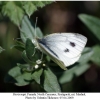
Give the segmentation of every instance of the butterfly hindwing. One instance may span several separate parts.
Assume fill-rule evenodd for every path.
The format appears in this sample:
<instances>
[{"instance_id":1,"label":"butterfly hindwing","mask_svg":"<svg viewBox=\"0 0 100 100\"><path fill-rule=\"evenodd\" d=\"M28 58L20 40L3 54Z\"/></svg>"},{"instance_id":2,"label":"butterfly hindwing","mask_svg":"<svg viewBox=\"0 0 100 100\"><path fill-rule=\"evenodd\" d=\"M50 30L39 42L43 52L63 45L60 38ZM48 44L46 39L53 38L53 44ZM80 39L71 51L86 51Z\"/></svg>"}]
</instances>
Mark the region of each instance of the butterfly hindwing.
<instances>
[{"instance_id":1,"label":"butterfly hindwing","mask_svg":"<svg viewBox=\"0 0 100 100\"><path fill-rule=\"evenodd\" d=\"M53 61L59 65L62 69L66 70L67 69L64 63L59 59L58 58L50 49L40 42L39 45L40 48L42 52L46 53Z\"/></svg>"}]
</instances>

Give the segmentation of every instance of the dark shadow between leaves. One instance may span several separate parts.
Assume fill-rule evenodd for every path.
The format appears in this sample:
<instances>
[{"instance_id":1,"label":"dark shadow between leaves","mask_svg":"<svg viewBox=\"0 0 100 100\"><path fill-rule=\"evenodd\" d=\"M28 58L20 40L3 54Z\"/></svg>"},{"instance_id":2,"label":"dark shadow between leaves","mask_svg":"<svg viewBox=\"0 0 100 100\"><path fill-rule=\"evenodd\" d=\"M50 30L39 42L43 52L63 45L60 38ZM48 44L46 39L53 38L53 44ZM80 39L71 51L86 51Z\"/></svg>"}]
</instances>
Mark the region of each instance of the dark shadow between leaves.
<instances>
[{"instance_id":1,"label":"dark shadow between leaves","mask_svg":"<svg viewBox=\"0 0 100 100\"><path fill-rule=\"evenodd\" d=\"M35 81L34 79L30 80L28 80L24 79L25 82L29 82L29 84Z\"/></svg>"},{"instance_id":2,"label":"dark shadow between leaves","mask_svg":"<svg viewBox=\"0 0 100 100\"><path fill-rule=\"evenodd\" d=\"M68 70L72 68L77 65L78 67L79 63L77 62L72 65L66 68L68 69Z\"/></svg>"},{"instance_id":3,"label":"dark shadow between leaves","mask_svg":"<svg viewBox=\"0 0 100 100\"><path fill-rule=\"evenodd\" d=\"M45 78L44 74L44 70L43 69L42 75L40 77L40 83L42 88L44 89L44 82Z\"/></svg>"},{"instance_id":4,"label":"dark shadow between leaves","mask_svg":"<svg viewBox=\"0 0 100 100\"><path fill-rule=\"evenodd\" d=\"M13 83L17 83L17 82L11 75L7 74L4 79L4 82Z\"/></svg>"}]
</instances>

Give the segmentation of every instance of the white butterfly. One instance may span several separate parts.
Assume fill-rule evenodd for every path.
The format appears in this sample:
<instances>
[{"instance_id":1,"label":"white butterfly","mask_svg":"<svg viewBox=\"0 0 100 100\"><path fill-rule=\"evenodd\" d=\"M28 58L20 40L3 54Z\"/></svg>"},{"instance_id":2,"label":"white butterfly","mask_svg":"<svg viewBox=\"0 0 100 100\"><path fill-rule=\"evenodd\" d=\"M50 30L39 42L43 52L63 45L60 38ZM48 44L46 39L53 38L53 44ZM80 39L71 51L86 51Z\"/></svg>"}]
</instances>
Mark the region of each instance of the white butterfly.
<instances>
[{"instance_id":1,"label":"white butterfly","mask_svg":"<svg viewBox=\"0 0 100 100\"><path fill-rule=\"evenodd\" d=\"M37 38L32 42L37 46L37 48L40 50L45 53L49 56L50 56L50 58L62 68L65 70L67 69L65 68L75 63L79 59L84 48L86 44L87 40L88 39L84 36L80 34L76 33L53 33L55 34L48 35L41 39Z\"/></svg>"},{"instance_id":2,"label":"white butterfly","mask_svg":"<svg viewBox=\"0 0 100 100\"><path fill-rule=\"evenodd\" d=\"M21 37L23 41L24 42L25 42L27 37L31 39L34 45L40 50L45 53L56 63L62 68L66 70L68 68L65 68L75 63L79 59L84 48L86 44L87 40L88 39L84 36L80 34L76 33L56 33L49 35L48 35L43 38L41 31L40 32L39 28L36 28L36 24L35 25L35 30L32 26L27 16L24 16L24 17L22 21L21 28L22 34L21 32ZM36 23L37 23L37 17L36 19ZM36 35L36 30L38 31ZM42 37L40 38L36 38L38 37ZM39 62L36 63L38 64L41 62L37 63ZM27 34L28 32L28 36ZM37 37L36 36L37 34Z\"/></svg>"}]
</instances>

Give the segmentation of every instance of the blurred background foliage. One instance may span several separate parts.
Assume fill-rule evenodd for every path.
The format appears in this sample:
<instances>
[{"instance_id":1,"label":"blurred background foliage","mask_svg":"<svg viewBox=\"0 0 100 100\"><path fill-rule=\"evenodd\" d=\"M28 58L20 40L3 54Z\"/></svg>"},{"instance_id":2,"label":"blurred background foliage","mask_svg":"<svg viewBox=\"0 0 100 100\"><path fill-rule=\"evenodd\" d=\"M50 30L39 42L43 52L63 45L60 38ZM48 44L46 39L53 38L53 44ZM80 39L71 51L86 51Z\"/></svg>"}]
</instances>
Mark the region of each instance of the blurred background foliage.
<instances>
[{"instance_id":1,"label":"blurred background foliage","mask_svg":"<svg viewBox=\"0 0 100 100\"><path fill-rule=\"evenodd\" d=\"M9 70L15 66L19 63L23 64L26 62L22 59L20 51L15 49L11 49L12 45L16 42L12 39L15 38L20 38L20 32L18 27L20 26L20 22L25 14L27 14L31 19L34 23L36 21L36 17L38 17L38 20L37 25L42 31L44 35L53 33L58 32L70 32L79 33L85 35L88 39L87 45L82 54L82 56L79 61L80 65L76 64L72 65L67 71L63 71L58 65L54 63L50 63L50 65L49 66L56 75L60 84L63 93L64 92L99 92L100 90L100 38L100 18L99 20L100 14L100 2L98 1L59 1L55 2L52 2L45 6L46 3L42 3L24 2L0 2L0 51L1 49L0 58L0 79L1 77L0 84L0 92L29 92L33 91L36 92L40 92L44 91L38 84L34 83L19 87L14 84L4 82L4 78Z\"/></svg>"}]
</instances>

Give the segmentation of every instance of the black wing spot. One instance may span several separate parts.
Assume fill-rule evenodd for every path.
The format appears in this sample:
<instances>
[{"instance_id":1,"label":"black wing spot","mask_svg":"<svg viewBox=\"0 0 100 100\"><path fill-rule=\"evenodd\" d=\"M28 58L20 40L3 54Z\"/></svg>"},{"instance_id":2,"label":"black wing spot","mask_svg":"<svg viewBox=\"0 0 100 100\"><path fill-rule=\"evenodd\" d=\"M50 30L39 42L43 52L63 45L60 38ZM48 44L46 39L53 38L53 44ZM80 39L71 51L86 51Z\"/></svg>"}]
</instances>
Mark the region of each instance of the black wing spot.
<instances>
[{"instance_id":1,"label":"black wing spot","mask_svg":"<svg viewBox=\"0 0 100 100\"><path fill-rule=\"evenodd\" d=\"M75 43L74 42L70 42L70 45L73 47L75 47Z\"/></svg>"},{"instance_id":2,"label":"black wing spot","mask_svg":"<svg viewBox=\"0 0 100 100\"><path fill-rule=\"evenodd\" d=\"M69 52L69 49L66 48L64 51L65 52Z\"/></svg>"}]
</instances>

